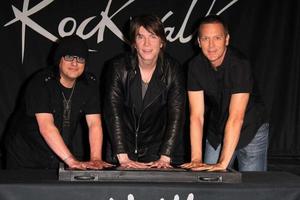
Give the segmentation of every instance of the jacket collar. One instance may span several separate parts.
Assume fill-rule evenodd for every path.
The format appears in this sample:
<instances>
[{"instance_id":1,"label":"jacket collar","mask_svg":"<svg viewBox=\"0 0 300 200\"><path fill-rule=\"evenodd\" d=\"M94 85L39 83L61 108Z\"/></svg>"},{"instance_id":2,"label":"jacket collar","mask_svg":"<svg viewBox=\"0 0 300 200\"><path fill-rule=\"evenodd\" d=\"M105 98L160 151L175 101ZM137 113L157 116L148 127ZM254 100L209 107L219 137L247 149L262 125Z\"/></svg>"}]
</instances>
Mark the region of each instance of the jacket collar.
<instances>
[{"instance_id":1,"label":"jacket collar","mask_svg":"<svg viewBox=\"0 0 300 200\"><path fill-rule=\"evenodd\" d=\"M166 76L164 72L165 72L165 67L166 67L163 63L163 55L158 57L157 65L150 82L145 96L142 103L143 103L143 108L145 108L152 104L152 102L154 102L156 98L162 94L166 88L166 82L165 78ZM128 57L128 62L127 66L129 82L133 83L133 79L137 79L136 75L139 75L138 60L136 54L129 54ZM138 95L133 99L139 98L141 102L141 92L139 91L135 91ZM140 80L138 86L132 88L135 88L139 90L141 90Z\"/></svg>"},{"instance_id":2,"label":"jacket collar","mask_svg":"<svg viewBox=\"0 0 300 200\"><path fill-rule=\"evenodd\" d=\"M127 63L126 67L128 72L130 73L137 74L138 66L138 61L137 54L135 53L130 53L132 54L127 54ZM163 52L158 56L157 65L155 71L159 72L158 73L157 76L158 76L158 80L165 82L165 75L164 73L166 69L164 68L167 67L163 64L164 62L164 58L165 56Z\"/></svg>"}]
</instances>

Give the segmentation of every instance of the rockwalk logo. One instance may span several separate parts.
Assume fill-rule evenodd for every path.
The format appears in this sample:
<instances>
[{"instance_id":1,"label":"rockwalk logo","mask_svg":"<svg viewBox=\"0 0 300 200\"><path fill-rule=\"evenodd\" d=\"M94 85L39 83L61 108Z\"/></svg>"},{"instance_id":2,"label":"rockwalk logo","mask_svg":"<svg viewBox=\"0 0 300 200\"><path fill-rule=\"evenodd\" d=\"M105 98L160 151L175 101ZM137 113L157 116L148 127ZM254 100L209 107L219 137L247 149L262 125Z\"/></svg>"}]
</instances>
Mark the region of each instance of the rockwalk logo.
<instances>
[{"instance_id":1,"label":"rockwalk logo","mask_svg":"<svg viewBox=\"0 0 300 200\"><path fill-rule=\"evenodd\" d=\"M113 0L108 0L105 10L100 12L101 18L100 22L91 30L85 34L87 25L93 21L97 16L92 16L87 18L80 23L79 23L72 17L66 17L59 22L58 27L58 31L59 37L62 37L74 34L75 33L84 39L88 39L97 33L97 44L101 43L104 39L104 33L107 28L123 42L127 43L127 40L124 35L114 22L113 19L115 16L121 13L121 11L125 9L132 4L136 0L129 0L125 3L117 10L111 14L110 8ZM41 25L37 22L31 19L30 16L43 10L55 0L44 0L36 5L29 9L29 0L23 0L23 7L21 10L12 5L12 9L15 16L15 18L4 25L5 28L19 21L21 22L22 46L22 63L23 63L26 41L25 42L26 28L28 27L44 37L54 42L59 38L47 30ZM185 43L189 42L192 38L193 33L192 33L185 37L185 30L187 23L194 8L198 0L192 0L192 1L178 32L179 33L175 33L175 27L165 27L166 36L168 41L173 42L177 40L181 43ZM219 15L223 12L228 9L239 0L233 0L216 13ZM174 14L172 11L168 11L162 18L162 22L166 21ZM206 14L207 16L211 11L214 5L217 0L212 0L212 2ZM72 28L67 32L65 28L67 24L71 24Z\"/></svg>"}]
</instances>

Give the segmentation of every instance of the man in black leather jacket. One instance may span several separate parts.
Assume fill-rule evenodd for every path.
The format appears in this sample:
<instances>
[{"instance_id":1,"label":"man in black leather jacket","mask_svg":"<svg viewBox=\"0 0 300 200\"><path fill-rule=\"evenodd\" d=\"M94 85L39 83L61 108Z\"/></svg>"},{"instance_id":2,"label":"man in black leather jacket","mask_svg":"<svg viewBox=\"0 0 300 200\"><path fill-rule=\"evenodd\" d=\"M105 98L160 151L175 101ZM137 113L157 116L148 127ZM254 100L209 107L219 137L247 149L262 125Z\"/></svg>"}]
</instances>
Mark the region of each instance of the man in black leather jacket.
<instances>
[{"instance_id":1,"label":"man in black leather jacket","mask_svg":"<svg viewBox=\"0 0 300 200\"><path fill-rule=\"evenodd\" d=\"M150 15L145 15L132 18L130 25L130 40L132 49L132 53L128 53L114 58L109 65L106 86L104 109L104 113L112 152L113 159L117 159L121 167L130 168L145 168L149 167L166 168L171 167L172 154L174 150L177 140L183 130L185 110L185 83L183 71L179 63L163 52L166 44L166 39L162 23L158 17Z\"/></svg>"}]
</instances>

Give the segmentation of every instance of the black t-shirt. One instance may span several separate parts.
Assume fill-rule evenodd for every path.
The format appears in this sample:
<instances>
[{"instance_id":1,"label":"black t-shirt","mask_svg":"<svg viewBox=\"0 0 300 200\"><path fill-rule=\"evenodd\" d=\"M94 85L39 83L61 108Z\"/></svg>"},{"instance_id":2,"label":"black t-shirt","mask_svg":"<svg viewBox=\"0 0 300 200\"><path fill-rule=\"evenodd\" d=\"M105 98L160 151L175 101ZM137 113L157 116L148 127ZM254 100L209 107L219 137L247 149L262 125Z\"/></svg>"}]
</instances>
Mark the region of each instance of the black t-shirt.
<instances>
[{"instance_id":1,"label":"black t-shirt","mask_svg":"<svg viewBox=\"0 0 300 200\"><path fill-rule=\"evenodd\" d=\"M35 115L37 113L49 113L53 115L55 125L60 132L67 146L71 147L72 138L74 137L79 120L88 114L100 114L100 101L98 83L93 75L89 74L85 74L77 80L70 103L71 104L70 125L68 128L63 128L63 97L62 92L64 92L67 99L69 98L72 90L62 87L56 75L50 69L45 69L34 76L29 82L25 90L25 92L21 102L13 118L7 137L7 147L8 155L13 157L20 167L39 168L56 168L58 163L58 159L57 157L48 146L40 134Z\"/></svg>"},{"instance_id":2,"label":"black t-shirt","mask_svg":"<svg viewBox=\"0 0 300 200\"><path fill-rule=\"evenodd\" d=\"M248 61L240 52L228 47L223 63L216 69L213 68L205 56L201 53L189 62L188 79L188 91L204 91L205 111L205 132L210 143L216 148L222 142L226 123L228 118L230 99L232 94L241 93L250 93L250 98L247 107L241 132L238 148L244 147L251 141L259 127L265 120L264 106L254 86L250 63Z\"/></svg>"}]
</instances>

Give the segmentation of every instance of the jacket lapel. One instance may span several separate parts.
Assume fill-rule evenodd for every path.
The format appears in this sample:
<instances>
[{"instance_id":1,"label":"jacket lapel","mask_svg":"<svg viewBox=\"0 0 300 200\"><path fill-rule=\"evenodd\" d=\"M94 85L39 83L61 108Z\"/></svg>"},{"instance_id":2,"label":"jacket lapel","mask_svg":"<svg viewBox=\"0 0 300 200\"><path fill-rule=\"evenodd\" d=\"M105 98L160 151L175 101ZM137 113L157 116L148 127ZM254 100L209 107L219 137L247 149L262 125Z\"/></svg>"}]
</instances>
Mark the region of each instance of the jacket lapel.
<instances>
[{"instance_id":1,"label":"jacket lapel","mask_svg":"<svg viewBox=\"0 0 300 200\"><path fill-rule=\"evenodd\" d=\"M143 101L143 105L144 109L153 103L155 100L157 98L165 91L166 87L165 83L163 81L162 77L163 74L161 66L157 66L155 70L152 78L150 82L146 93Z\"/></svg>"},{"instance_id":2,"label":"jacket lapel","mask_svg":"<svg viewBox=\"0 0 300 200\"><path fill-rule=\"evenodd\" d=\"M134 108L136 114L139 114L142 110L143 106L142 101L141 82L141 79L138 71L137 69L135 76L130 80L129 87L130 94L129 96L131 97L132 105Z\"/></svg>"}]
</instances>

